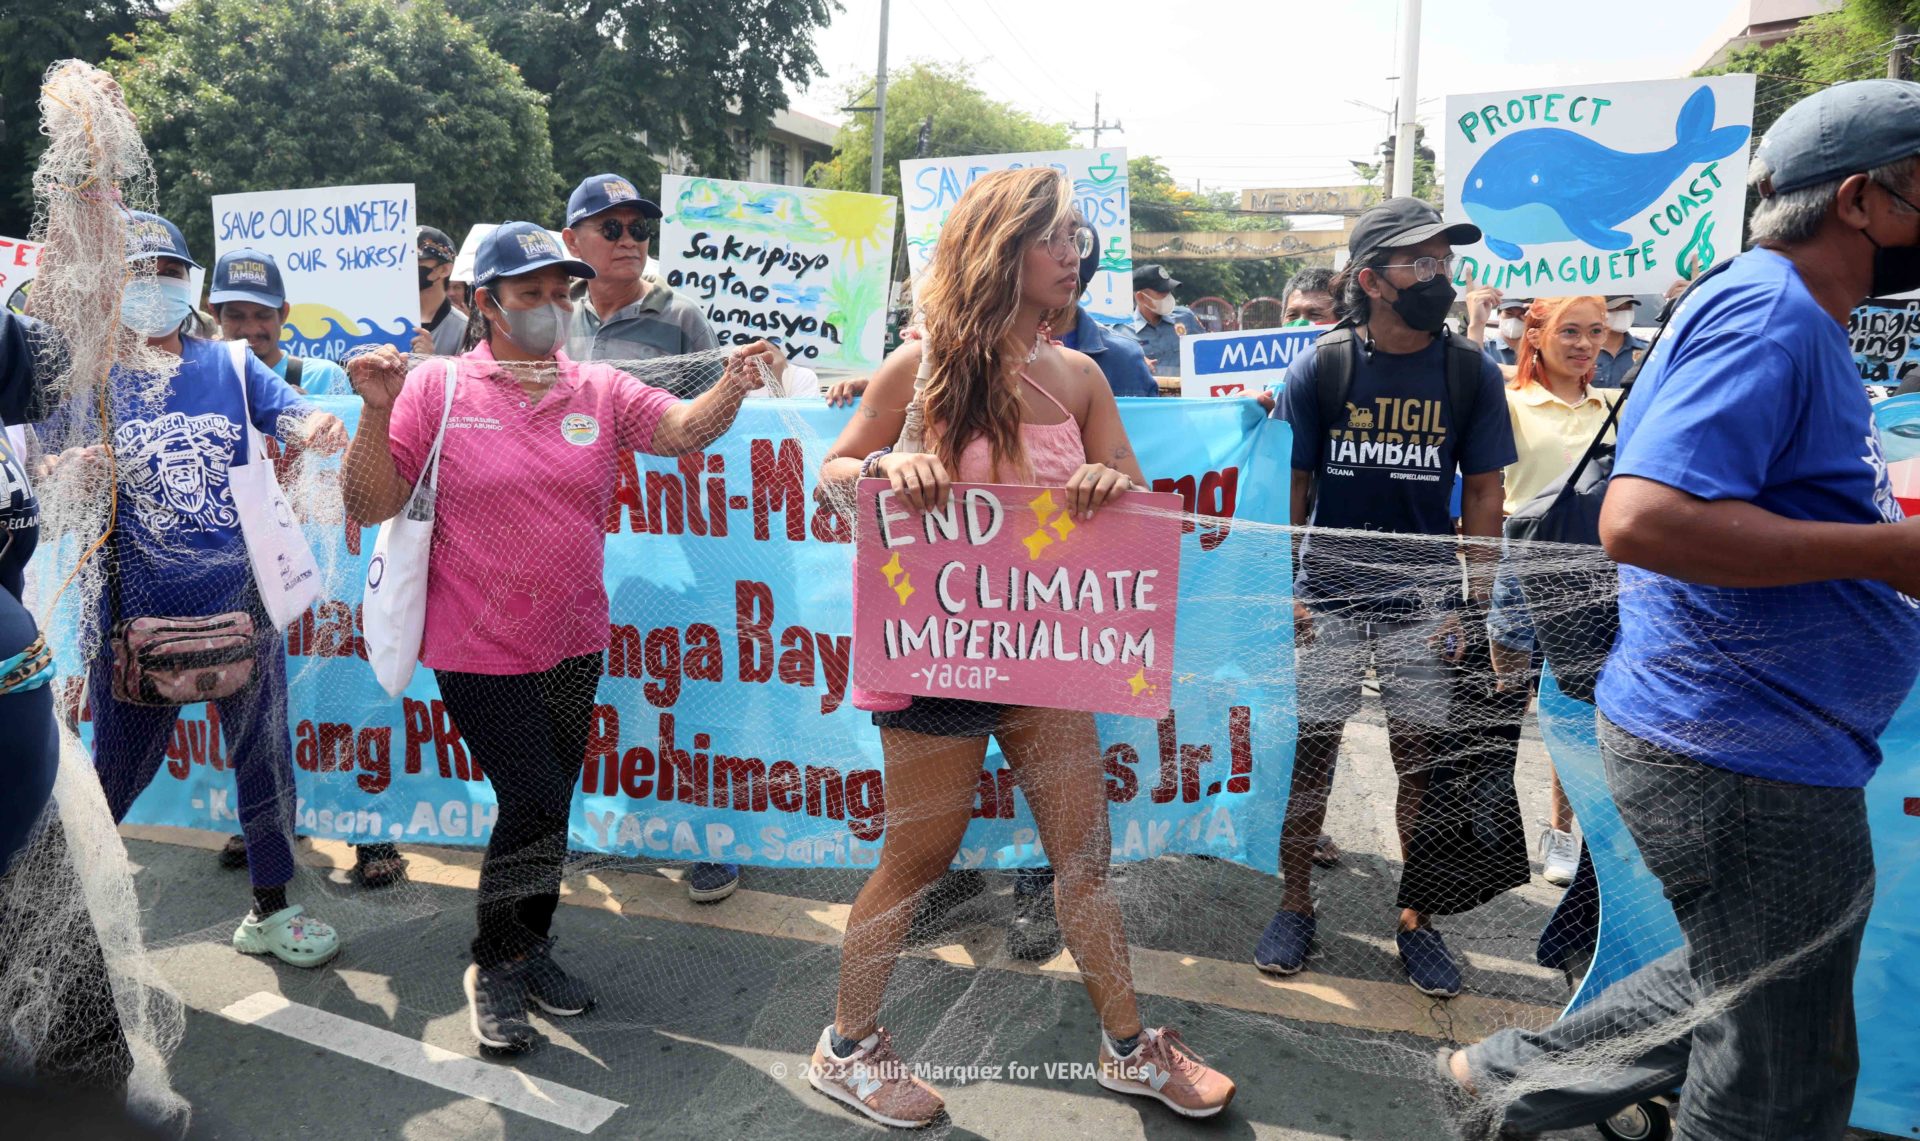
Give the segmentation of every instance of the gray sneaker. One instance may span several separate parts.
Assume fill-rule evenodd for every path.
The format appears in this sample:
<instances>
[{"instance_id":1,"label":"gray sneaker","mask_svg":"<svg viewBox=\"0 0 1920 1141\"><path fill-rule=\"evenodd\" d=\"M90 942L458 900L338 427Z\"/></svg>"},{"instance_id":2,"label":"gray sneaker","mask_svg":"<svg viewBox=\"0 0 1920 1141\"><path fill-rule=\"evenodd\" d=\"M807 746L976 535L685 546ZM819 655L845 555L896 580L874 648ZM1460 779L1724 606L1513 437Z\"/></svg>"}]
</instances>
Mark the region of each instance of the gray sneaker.
<instances>
[{"instance_id":1,"label":"gray sneaker","mask_svg":"<svg viewBox=\"0 0 1920 1141\"><path fill-rule=\"evenodd\" d=\"M552 949L556 940L548 937L520 967L527 998L549 1015L570 1016L584 1013L595 1005L595 998L590 988L583 982L567 974L552 958Z\"/></svg>"},{"instance_id":2,"label":"gray sneaker","mask_svg":"<svg viewBox=\"0 0 1920 1141\"><path fill-rule=\"evenodd\" d=\"M527 1019L525 962L488 969L470 963L463 977L463 985L469 1007L471 1030L483 1050L516 1053L530 1049L538 1040L538 1033Z\"/></svg>"}]
</instances>

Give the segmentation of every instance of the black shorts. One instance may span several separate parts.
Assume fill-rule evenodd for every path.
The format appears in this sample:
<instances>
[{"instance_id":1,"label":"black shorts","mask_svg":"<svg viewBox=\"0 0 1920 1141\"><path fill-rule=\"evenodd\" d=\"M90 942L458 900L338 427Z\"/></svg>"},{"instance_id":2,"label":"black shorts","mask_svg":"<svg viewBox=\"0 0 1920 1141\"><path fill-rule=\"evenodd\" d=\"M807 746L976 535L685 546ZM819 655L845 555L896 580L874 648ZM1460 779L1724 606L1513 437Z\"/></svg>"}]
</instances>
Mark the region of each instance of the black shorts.
<instances>
[{"instance_id":1,"label":"black shorts","mask_svg":"<svg viewBox=\"0 0 1920 1141\"><path fill-rule=\"evenodd\" d=\"M1004 715L1017 706L963 699L920 696L913 698L906 710L873 712L872 721L880 728L901 730L929 736L961 738L988 737L1001 728Z\"/></svg>"}]
</instances>

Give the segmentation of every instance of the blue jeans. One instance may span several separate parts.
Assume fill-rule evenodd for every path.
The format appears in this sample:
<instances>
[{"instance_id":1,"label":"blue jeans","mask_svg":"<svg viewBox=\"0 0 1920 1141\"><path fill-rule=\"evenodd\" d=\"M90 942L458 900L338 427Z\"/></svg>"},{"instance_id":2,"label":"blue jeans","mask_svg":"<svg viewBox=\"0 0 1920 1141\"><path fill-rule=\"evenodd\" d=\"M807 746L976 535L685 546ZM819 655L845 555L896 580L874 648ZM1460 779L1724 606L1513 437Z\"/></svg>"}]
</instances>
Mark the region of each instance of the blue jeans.
<instances>
[{"instance_id":1,"label":"blue jeans","mask_svg":"<svg viewBox=\"0 0 1920 1141\"><path fill-rule=\"evenodd\" d=\"M1540 1032L1505 1030L1466 1051L1476 1086L1488 1104L1505 1101L1505 1127L1531 1133L1594 1123L1654 1094L1681 1089L1676 1133L1690 1141L1825 1141L1843 1136L1859 1071L1852 988L1863 928L1872 902L1874 870L1863 790L1794 785L1721 770L1630 736L1601 717L1599 737L1610 789L1650 871L1660 879L1686 944L1611 987L1596 1001ZM1624 1058L1627 1036L1641 1036Z\"/></svg>"}]
</instances>

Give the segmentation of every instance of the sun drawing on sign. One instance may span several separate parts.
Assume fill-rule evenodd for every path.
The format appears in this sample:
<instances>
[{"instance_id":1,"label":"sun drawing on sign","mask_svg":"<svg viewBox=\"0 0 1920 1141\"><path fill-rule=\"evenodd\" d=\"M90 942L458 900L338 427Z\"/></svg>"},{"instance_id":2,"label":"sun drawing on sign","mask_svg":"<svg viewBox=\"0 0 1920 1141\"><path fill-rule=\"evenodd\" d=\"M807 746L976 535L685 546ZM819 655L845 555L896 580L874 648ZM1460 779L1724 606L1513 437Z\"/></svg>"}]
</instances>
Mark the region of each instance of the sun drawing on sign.
<instances>
[{"instance_id":1,"label":"sun drawing on sign","mask_svg":"<svg viewBox=\"0 0 1920 1141\"><path fill-rule=\"evenodd\" d=\"M900 605L904 606L915 591L910 582L910 573L904 572L897 550L887 563L878 568L886 578L890 587L898 597Z\"/></svg>"},{"instance_id":2,"label":"sun drawing on sign","mask_svg":"<svg viewBox=\"0 0 1920 1141\"><path fill-rule=\"evenodd\" d=\"M810 204L821 228L843 244L843 257L851 256L857 265L864 266L869 245L877 250L890 246L894 204L892 198L848 192L836 192L814 198Z\"/></svg>"}]
</instances>

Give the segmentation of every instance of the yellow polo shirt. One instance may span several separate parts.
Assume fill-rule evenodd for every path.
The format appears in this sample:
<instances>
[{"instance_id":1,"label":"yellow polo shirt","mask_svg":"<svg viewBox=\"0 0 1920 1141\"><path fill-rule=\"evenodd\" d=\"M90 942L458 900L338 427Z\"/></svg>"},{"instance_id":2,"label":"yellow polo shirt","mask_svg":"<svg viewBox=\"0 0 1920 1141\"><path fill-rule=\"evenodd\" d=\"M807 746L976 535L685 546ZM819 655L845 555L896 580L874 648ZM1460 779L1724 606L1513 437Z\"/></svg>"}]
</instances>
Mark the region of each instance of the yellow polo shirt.
<instances>
[{"instance_id":1,"label":"yellow polo shirt","mask_svg":"<svg viewBox=\"0 0 1920 1141\"><path fill-rule=\"evenodd\" d=\"M1578 404L1569 404L1536 382L1521 390L1505 388L1515 446L1519 459L1504 470L1505 512L1511 514L1563 474L1584 454L1621 391L1589 387Z\"/></svg>"}]
</instances>

